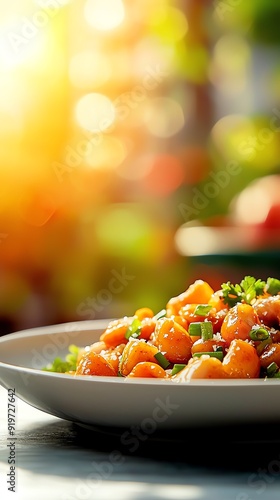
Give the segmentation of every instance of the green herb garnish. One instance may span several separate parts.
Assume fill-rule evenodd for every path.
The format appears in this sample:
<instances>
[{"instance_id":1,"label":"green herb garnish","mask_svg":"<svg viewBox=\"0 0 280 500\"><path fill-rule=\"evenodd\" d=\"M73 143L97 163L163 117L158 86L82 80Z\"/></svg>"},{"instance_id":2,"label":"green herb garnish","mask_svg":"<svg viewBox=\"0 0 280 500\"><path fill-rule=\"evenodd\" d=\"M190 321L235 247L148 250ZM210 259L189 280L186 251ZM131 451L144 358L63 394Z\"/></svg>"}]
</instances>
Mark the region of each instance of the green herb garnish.
<instances>
[{"instance_id":1,"label":"green herb garnish","mask_svg":"<svg viewBox=\"0 0 280 500\"><path fill-rule=\"evenodd\" d=\"M272 341L271 337L269 337L261 341L259 345L257 345L256 350L257 350L257 354L260 356L266 347L272 343Z\"/></svg>"},{"instance_id":2,"label":"green herb garnish","mask_svg":"<svg viewBox=\"0 0 280 500\"><path fill-rule=\"evenodd\" d=\"M157 321L159 319L166 316L166 311L167 313L166 309L163 309L157 313L153 318L153 319Z\"/></svg>"},{"instance_id":3,"label":"green herb garnish","mask_svg":"<svg viewBox=\"0 0 280 500\"><path fill-rule=\"evenodd\" d=\"M156 360L157 360L159 364L162 368L166 369L170 364L169 360L160 352L159 352L154 355L154 356Z\"/></svg>"},{"instance_id":4,"label":"green herb garnish","mask_svg":"<svg viewBox=\"0 0 280 500\"><path fill-rule=\"evenodd\" d=\"M279 370L279 366L274 362L272 362L267 368L267 377L270 378L274 378L274 377L278 378L280 375Z\"/></svg>"},{"instance_id":5,"label":"green herb garnish","mask_svg":"<svg viewBox=\"0 0 280 500\"><path fill-rule=\"evenodd\" d=\"M269 294L273 295L277 295L280 291L280 280L277 280L279 279L269 277L267 280L265 289Z\"/></svg>"},{"instance_id":6,"label":"green herb garnish","mask_svg":"<svg viewBox=\"0 0 280 500\"><path fill-rule=\"evenodd\" d=\"M267 329L263 327L261 327L255 326L257 327L253 327L249 333L250 339L256 341L261 341L265 340L269 338L269 333Z\"/></svg>"},{"instance_id":7,"label":"green herb garnish","mask_svg":"<svg viewBox=\"0 0 280 500\"><path fill-rule=\"evenodd\" d=\"M199 336L201 337L203 341L213 338L213 326L212 322L208 321L204 321L202 322L193 322L189 324L188 331L189 335L194 336Z\"/></svg>"},{"instance_id":8,"label":"green herb garnish","mask_svg":"<svg viewBox=\"0 0 280 500\"><path fill-rule=\"evenodd\" d=\"M213 326L212 322L208 321L203 321L205 322L201 322L201 337L203 341L205 341L213 338Z\"/></svg>"},{"instance_id":9,"label":"green herb garnish","mask_svg":"<svg viewBox=\"0 0 280 500\"><path fill-rule=\"evenodd\" d=\"M50 363L41 369L44 371L63 373L71 371L75 371L77 367L77 363L78 355L80 351L81 348L73 344L72 344L68 347L69 352L65 357L63 360L61 357L57 357L52 361L54 362Z\"/></svg>"},{"instance_id":10,"label":"green herb garnish","mask_svg":"<svg viewBox=\"0 0 280 500\"><path fill-rule=\"evenodd\" d=\"M235 285L230 282L224 283L221 286L222 291L222 295L224 303L232 307L238 303L244 303L251 304L253 300L264 293L266 282L260 279L256 280L253 276L245 276L240 283Z\"/></svg>"},{"instance_id":11,"label":"green herb garnish","mask_svg":"<svg viewBox=\"0 0 280 500\"><path fill-rule=\"evenodd\" d=\"M174 366L173 366L171 374L172 376L176 374L181 371L181 370L187 366L186 364L174 364Z\"/></svg>"},{"instance_id":12,"label":"green herb garnish","mask_svg":"<svg viewBox=\"0 0 280 500\"><path fill-rule=\"evenodd\" d=\"M189 324L188 331L189 335L192 336L201 336L201 322L192 322Z\"/></svg>"},{"instance_id":13,"label":"green herb garnish","mask_svg":"<svg viewBox=\"0 0 280 500\"><path fill-rule=\"evenodd\" d=\"M133 338L137 338L140 336L141 332L142 325L141 321L137 318L135 318L132 322L130 326L128 328L125 334L125 338L128 340L132 335Z\"/></svg>"},{"instance_id":14,"label":"green herb garnish","mask_svg":"<svg viewBox=\"0 0 280 500\"><path fill-rule=\"evenodd\" d=\"M214 357L222 361L224 356L222 351L207 351L203 352L197 352L193 354L193 357L201 357L203 355L207 355L211 357Z\"/></svg>"},{"instance_id":15,"label":"green herb garnish","mask_svg":"<svg viewBox=\"0 0 280 500\"><path fill-rule=\"evenodd\" d=\"M210 311L212 308L212 306L211 305L207 305L199 304L201 305L197 305L194 311L194 315L202 316L206 316Z\"/></svg>"}]
</instances>

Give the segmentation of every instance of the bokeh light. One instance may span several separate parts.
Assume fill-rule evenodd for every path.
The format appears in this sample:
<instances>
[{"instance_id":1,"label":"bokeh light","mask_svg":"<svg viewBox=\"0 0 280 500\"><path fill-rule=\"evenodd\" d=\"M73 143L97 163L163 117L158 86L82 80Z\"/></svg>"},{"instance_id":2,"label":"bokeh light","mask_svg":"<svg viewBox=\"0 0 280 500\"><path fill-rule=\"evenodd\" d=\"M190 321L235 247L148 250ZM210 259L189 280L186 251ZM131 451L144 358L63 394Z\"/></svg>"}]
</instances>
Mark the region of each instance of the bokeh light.
<instances>
[{"instance_id":1,"label":"bokeh light","mask_svg":"<svg viewBox=\"0 0 280 500\"><path fill-rule=\"evenodd\" d=\"M254 137L256 132L253 121L245 115L232 114L223 117L216 122L211 131L211 137L216 148L224 159L233 160L231 159L241 160L243 157L243 145L245 140L245 148L247 138Z\"/></svg>"},{"instance_id":2,"label":"bokeh light","mask_svg":"<svg viewBox=\"0 0 280 500\"><path fill-rule=\"evenodd\" d=\"M112 30L121 24L124 19L125 13L123 2L120 0L87 0L84 9L85 17L89 24L95 28L102 31Z\"/></svg>"},{"instance_id":3,"label":"bokeh light","mask_svg":"<svg viewBox=\"0 0 280 500\"><path fill-rule=\"evenodd\" d=\"M250 47L247 41L243 38L237 35L223 35L217 42L213 50L213 56L209 72L210 79L214 85L218 87L220 91L230 95L244 89L248 82L248 78L250 70L250 62L251 56Z\"/></svg>"},{"instance_id":4,"label":"bokeh light","mask_svg":"<svg viewBox=\"0 0 280 500\"><path fill-rule=\"evenodd\" d=\"M110 254L114 254L127 257L131 255L140 260L146 259L149 253L151 258L153 258L153 243L154 237L152 237L153 228L148 213L140 213L138 205L128 205L117 204L112 206L101 214L97 222L96 230L99 241L103 248Z\"/></svg>"},{"instance_id":5,"label":"bokeh light","mask_svg":"<svg viewBox=\"0 0 280 500\"><path fill-rule=\"evenodd\" d=\"M243 190L235 196L230 205L230 208L232 219L236 225L250 225L261 224L265 222L271 207L279 204L280 177L277 175L269 175L253 181Z\"/></svg>"},{"instance_id":6,"label":"bokeh light","mask_svg":"<svg viewBox=\"0 0 280 500\"><path fill-rule=\"evenodd\" d=\"M154 33L159 34L165 42L173 44L184 38L188 31L188 22L185 14L180 9L166 4L159 8L152 11L149 21L149 24L152 28Z\"/></svg>"},{"instance_id":7,"label":"bokeh light","mask_svg":"<svg viewBox=\"0 0 280 500\"><path fill-rule=\"evenodd\" d=\"M115 117L115 112L113 104L109 98L104 95L97 93L89 93L80 98L76 105L75 112L77 121L80 126L90 131L103 131L110 127L114 121Z\"/></svg>"},{"instance_id":8,"label":"bokeh light","mask_svg":"<svg viewBox=\"0 0 280 500\"><path fill-rule=\"evenodd\" d=\"M122 141L115 137L109 136L103 136L103 137L99 144L93 145L88 150L90 153L86 155L85 162L88 167L95 169L113 169L117 167L122 164L127 155L127 153L125 145Z\"/></svg>"},{"instance_id":9,"label":"bokeh light","mask_svg":"<svg viewBox=\"0 0 280 500\"><path fill-rule=\"evenodd\" d=\"M122 178L126 180L134 181L138 181L144 178L148 175L152 168L155 158L152 153L148 154L139 155L139 158L134 158L133 161L127 162L119 166L117 170L117 174Z\"/></svg>"},{"instance_id":10,"label":"bokeh light","mask_svg":"<svg viewBox=\"0 0 280 500\"><path fill-rule=\"evenodd\" d=\"M185 123L185 118L182 106L173 99L165 97L157 97L157 98L150 100L145 110L145 120L147 128L152 135L161 138L166 138L171 137L179 132L183 127Z\"/></svg>"},{"instance_id":11,"label":"bokeh light","mask_svg":"<svg viewBox=\"0 0 280 500\"><path fill-rule=\"evenodd\" d=\"M165 83L169 77L174 59L174 47L171 45L166 44L166 45L161 44L159 39L146 34L144 37L137 41L133 51L133 57L131 61L131 69L136 78L140 78L149 79L148 86L147 84L149 90L157 89L161 83Z\"/></svg>"},{"instance_id":12,"label":"bokeh light","mask_svg":"<svg viewBox=\"0 0 280 500\"><path fill-rule=\"evenodd\" d=\"M167 155L158 155L154 160L149 171L147 173L142 182L145 187L147 192L151 193L156 196L166 196L176 190L182 183L184 179L184 171L182 166L179 160L175 156Z\"/></svg>"},{"instance_id":13,"label":"bokeh light","mask_svg":"<svg viewBox=\"0 0 280 500\"><path fill-rule=\"evenodd\" d=\"M216 149L224 160L229 161L235 160L244 165L246 169L256 169L260 172L267 174L271 168L275 168L279 163L280 144L278 138L277 128L278 119L276 107L270 117L260 116L249 117L246 115L228 115L223 117L215 123L211 131L211 138Z\"/></svg>"}]
</instances>

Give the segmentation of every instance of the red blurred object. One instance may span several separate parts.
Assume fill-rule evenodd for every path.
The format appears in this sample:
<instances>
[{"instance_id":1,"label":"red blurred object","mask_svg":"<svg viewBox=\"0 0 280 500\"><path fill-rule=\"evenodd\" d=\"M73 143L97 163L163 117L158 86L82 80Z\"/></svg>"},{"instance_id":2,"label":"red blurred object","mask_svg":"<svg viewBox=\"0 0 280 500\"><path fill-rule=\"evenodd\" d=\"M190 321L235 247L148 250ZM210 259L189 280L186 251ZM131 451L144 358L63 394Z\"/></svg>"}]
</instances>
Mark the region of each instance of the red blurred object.
<instances>
[{"instance_id":1,"label":"red blurred object","mask_svg":"<svg viewBox=\"0 0 280 500\"><path fill-rule=\"evenodd\" d=\"M176 244L179 251L182 255L193 256L243 254L252 254L258 252L274 251L280 254L280 204L279 200L280 184L280 175L274 174L255 180L236 196L231 205L228 216L217 217L209 219L203 225L195 221L182 225L178 230L176 236Z\"/></svg>"},{"instance_id":2,"label":"red blurred object","mask_svg":"<svg viewBox=\"0 0 280 500\"><path fill-rule=\"evenodd\" d=\"M273 203L270 207L268 211L267 215L264 221L258 224L259 228L270 229L280 229L280 203Z\"/></svg>"}]
</instances>

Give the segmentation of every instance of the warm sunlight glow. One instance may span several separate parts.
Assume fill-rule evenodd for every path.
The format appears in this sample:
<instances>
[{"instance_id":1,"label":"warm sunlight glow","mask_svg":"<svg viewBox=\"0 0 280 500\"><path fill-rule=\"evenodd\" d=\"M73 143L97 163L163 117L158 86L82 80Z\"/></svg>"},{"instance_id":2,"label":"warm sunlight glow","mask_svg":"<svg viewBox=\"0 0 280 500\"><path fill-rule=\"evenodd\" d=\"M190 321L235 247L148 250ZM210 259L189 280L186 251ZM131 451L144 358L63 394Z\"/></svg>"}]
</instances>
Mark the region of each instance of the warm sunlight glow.
<instances>
[{"instance_id":1,"label":"warm sunlight glow","mask_svg":"<svg viewBox=\"0 0 280 500\"><path fill-rule=\"evenodd\" d=\"M113 29L120 25L124 19L125 13L123 2L120 0L87 0L84 9L85 18L89 24L98 30L104 31L108 31Z\"/></svg>"},{"instance_id":2,"label":"warm sunlight glow","mask_svg":"<svg viewBox=\"0 0 280 500\"><path fill-rule=\"evenodd\" d=\"M86 163L90 168L95 169L112 169L117 167L122 164L127 154L126 149L123 143L118 139L109 135L107 136L104 135L101 140L99 144L93 145L90 152L86 158Z\"/></svg>"},{"instance_id":3,"label":"warm sunlight glow","mask_svg":"<svg viewBox=\"0 0 280 500\"><path fill-rule=\"evenodd\" d=\"M46 46L46 40L43 32L38 36L34 44L34 40L25 38L14 31L10 30L0 30L0 71L12 70L17 67L29 64L35 64L42 57L42 53Z\"/></svg>"},{"instance_id":4,"label":"warm sunlight glow","mask_svg":"<svg viewBox=\"0 0 280 500\"><path fill-rule=\"evenodd\" d=\"M110 66L108 60L103 56L97 52L88 50L79 53L72 57L69 67L69 74L71 82L75 87L82 88L95 88L105 83L109 78L111 74Z\"/></svg>"},{"instance_id":5,"label":"warm sunlight glow","mask_svg":"<svg viewBox=\"0 0 280 500\"><path fill-rule=\"evenodd\" d=\"M102 94L96 93L90 93L85 95L77 102L75 110L76 118L78 123L81 127L90 131L103 131L110 127L114 121L115 117L115 112L113 104L109 98Z\"/></svg>"},{"instance_id":6,"label":"warm sunlight glow","mask_svg":"<svg viewBox=\"0 0 280 500\"><path fill-rule=\"evenodd\" d=\"M112 318L134 313L140 306L149 306L156 312L160 311L179 279L183 288L190 275L209 276L216 284L227 264L216 259L219 268L217 277L209 265L210 255L241 251L280 250L280 33L277 21L277 1L204 0L0 0L0 261L0 334L28 327L25 322L50 324L87 319ZM275 174L268 185L250 185L253 179ZM279 264L270 258L264 265L273 276L270 266ZM120 275L119 283L114 281L112 271ZM204 259L187 258L198 255ZM257 261L248 259L253 267Z\"/></svg>"},{"instance_id":7,"label":"warm sunlight glow","mask_svg":"<svg viewBox=\"0 0 280 500\"><path fill-rule=\"evenodd\" d=\"M25 107L25 104L28 98L28 93L25 87L14 79L8 73L0 76L0 113L1 117L0 126L0 135L4 134L8 136L10 134L21 130L23 126L23 111Z\"/></svg>"},{"instance_id":8,"label":"warm sunlight glow","mask_svg":"<svg viewBox=\"0 0 280 500\"><path fill-rule=\"evenodd\" d=\"M72 0L54 0L50 1L45 0L43 3L42 0L35 0L35 2L34 3L41 7L42 7L45 2L45 9L49 8L51 10L52 8L54 12L56 8L57 9L58 9L71 3Z\"/></svg>"}]
</instances>

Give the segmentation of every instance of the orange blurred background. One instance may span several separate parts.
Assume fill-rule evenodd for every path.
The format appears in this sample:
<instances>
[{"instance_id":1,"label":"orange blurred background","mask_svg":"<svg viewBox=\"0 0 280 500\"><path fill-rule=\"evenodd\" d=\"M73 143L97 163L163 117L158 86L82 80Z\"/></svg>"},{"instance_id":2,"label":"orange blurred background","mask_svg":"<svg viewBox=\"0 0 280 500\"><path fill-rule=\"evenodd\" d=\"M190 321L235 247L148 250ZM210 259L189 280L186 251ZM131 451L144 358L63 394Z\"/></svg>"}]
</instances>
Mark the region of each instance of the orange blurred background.
<instances>
[{"instance_id":1,"label":"orange blurred background","mask_svg":"<svg viewBox=\"0 0 280 500\"><path fill-rule=\"evenodd\" d=\"M1 0L0 45L0 185L0 334L26 328L75 320L116 317L133 314L136 308L147 305L157 311L164 307L169 297L184 290L189 282L200 275L216 287L223 280L228 279L227 266L221 268L193 260L204 245L202 232L198 233L198 244L189 251L188 234L178 238L180 228L253 224L255 220L233 218L237 196L256 179L279 173L280 71L278 60L279 42L276 2L256 0L243 2L194 0L177 1L165 0L71 0L17 0L10 4ZM266 204L258 223L265 221L270 207ZM216 238L213 253L219 253Z\"/></svg>"}]
</instances>

